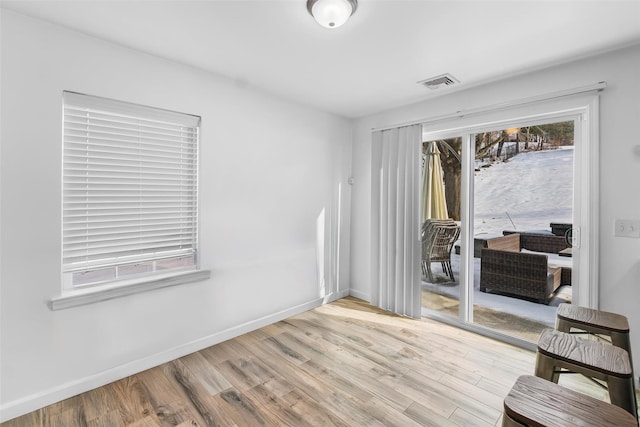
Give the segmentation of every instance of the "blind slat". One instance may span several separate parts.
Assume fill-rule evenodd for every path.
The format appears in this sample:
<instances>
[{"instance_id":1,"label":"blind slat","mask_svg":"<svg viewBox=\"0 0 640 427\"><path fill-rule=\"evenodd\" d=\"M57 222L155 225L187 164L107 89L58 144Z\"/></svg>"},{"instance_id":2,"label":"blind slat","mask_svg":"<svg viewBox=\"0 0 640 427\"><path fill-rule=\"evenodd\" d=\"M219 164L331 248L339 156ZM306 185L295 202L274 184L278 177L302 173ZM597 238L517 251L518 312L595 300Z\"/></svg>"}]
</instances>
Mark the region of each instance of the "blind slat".
<instances>
[{"instance_id":1,"label":"blind slat","mask_svg":"<svg viewBox=\"0 0 640 427\"><path fill-rule=\"evenodd\" d=\"M132 115L113 110L119 108L112 102L108 109L97 109L92 106L85 107L81 105L73 105L73 103L69 103L65 105L65 113L70 116L81 118L85 118L89 116L94 118L114 121L119 123L134 124L142 126L159 127L168 129L185 127L191 129L197 127L199 121L199 117L195 116L189 116L182 113L175 113L174 117L178 120L163 120L160 118L157 120L150 119L143 117L140 114ZM139 106L141 110L146 109L145 115L152 111L157 114L157 109Z\"/></svg>"},{"instance_id":2,"label":"blind slat","mask_svg":"<svg viewBox=\"0 0 640 427\"><path fill-rule=\"evenodd\" d=\"M101 254L108 250L114 250L120 252L127 250L145 250L151 247L156 248L161 245L180 246L190 248L193 235L188 234L184 235L148 235L144 239L136 238L102 239L95 239L85 242L70 242L63 245L66 256L72 256L75 254L82 256L94 254ZM91 245L91 249L86 248Z\"/></svg>"},{"instance_id":3,"label":"blind slat","mask_svg":"<svg viewBox=\"0 0 640 427\"><path fill-rule=\"evenodd\" d=\"M119 141L104 139L100 139L81 137L66 135L67 145L69 149L85 151L86 152L98 151L111 152L124 152L128 151L141 152L153 152L159 155L165 154L173 156L178 153L193 153L193 147L184 144L176 145L141 143L123 141ZM108 146L104 145L106 141L110 144Z\"/></svg>"},{"instance_id":4,"label":"blind slat","mask_svg":"<svg viewBox=\"0 0 640 427\"><path fill-rule=\"evenodd\" d=\"M134 123L119 119L118 116L111 116L92 114L94 115L83 115L74 113L75 110L65 110L65 127L72 129L82 129L89 125L97 128L110 129L118 131L123 131L156 133L160 135L189 135L193 136L196 134L191 128L182 126L173 126L167 125L161 126L158 124L145 124L141 122Z\"/></svg>"},{"instance_id":5,"label":"blind slat","mask_svg":"<svg viewBox=\"0 0 640 427\"><path fill-rule=\"evenodd\" d=\"M65 137L80 139L87 141L98 141L112 143L132 144L140 143L142 147L146 147L159 146L161 142L166 144L165 148L171 148L180 147L193 138L189 138L177 136L171 139L168 134L161 137L139 133L137 134L128 134L112 132L111 133L103 132L99 132L90 128L81 131L65 128L64 131Z\"/></svg>"}]
</instances>

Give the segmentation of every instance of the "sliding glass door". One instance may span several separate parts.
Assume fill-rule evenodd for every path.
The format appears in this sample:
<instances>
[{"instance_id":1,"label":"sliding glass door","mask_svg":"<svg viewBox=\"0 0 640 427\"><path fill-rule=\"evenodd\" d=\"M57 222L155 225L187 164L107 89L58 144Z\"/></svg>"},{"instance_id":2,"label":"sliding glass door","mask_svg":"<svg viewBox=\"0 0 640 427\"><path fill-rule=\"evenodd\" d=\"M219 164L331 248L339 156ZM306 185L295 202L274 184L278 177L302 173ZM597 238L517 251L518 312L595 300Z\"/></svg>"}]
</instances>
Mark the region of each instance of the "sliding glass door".
<instances>
[{"instance_id":1,"label":"sliding glass door","mask_svg":"<svg viewBox=\"0 0 640 427\"><path fill-rule=\"evenodd\" d=\"M518 121L511 127L499 127L474 134L473 207L472 212L473 234L473 286L469 283L470 290L473 294L473 322L478 325L535 343L544 328L553 327L558 304L572 301L571 275L572 267L571 248L569 238L573 227L574 121L567 121L533 124Z\"/></svg>"},{"instance_id":2,"label":"sliding glass door","mask_svg":"<svg viewBox=\"0 0 640 427\"><path fill-rule=\"evenodd\" d=\"M586 119L592 109L585 107L569 111L540 114L508 120L497 120L480 125L470 124L441 131L434 125L425 126L423 134L423 172L421 232L422 242L422 299L424 315L457 324L531 348L545 327L554 327L557 304L581 300L581 305L591 306L594 289L588 275L591 271L588 261L595 251L589 244L595 239L591 232L582 233L594 218L586 206L594 191L588 179L594 153L592 132ZM446 261L433 256L435 229L444 221L455 224L459 230ZM435 160L442 175L433 174ZM435 208L439 203L444 205L446 214ZM439 193L443 194L443 201L436 200Z\"/></svg>"}]
</instances>

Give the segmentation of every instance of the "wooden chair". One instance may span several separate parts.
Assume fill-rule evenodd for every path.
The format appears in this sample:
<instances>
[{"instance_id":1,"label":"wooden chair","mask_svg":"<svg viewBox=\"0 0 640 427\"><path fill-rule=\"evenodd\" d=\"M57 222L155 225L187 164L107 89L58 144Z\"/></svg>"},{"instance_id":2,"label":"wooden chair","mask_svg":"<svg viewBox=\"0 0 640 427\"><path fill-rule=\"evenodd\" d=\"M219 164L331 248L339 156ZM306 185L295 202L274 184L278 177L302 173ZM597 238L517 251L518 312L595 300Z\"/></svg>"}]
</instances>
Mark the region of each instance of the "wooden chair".
<instances>
[{"instance_id":1,"label":"wooden chair","mask_svg":"<svg viewBox=\"0 0 640 427\"><path fill-rule=\"evenodd\" d=\"M589 378L604 382L609 392L611 403L624 409L637 418L637 413L634 378L628 353L624 349L600 342L581 339L574 335L552 329L544 329L541 334L537 347L535 376L557 383L561 373L579 373Z\"/></svg>"},{"instance_id":2,"label":"wooden chair","mask_svg":"<svg viewBox=\"0 0 640 427\"><path fill-rule=\"evenodd\" d=\"M637 426L636 421L633 416L624 410L616 406L536 377L526 375L519 377L504 401L503 427L535 426L556 427L578 426L587 427L600 427L604 426L615 427L628 427Z\"/></svg>"},{"instance_id":3,"label":"wooden chair","mask_svg":"<svg viewBox=\"0 0 640 427\"><path fill-rule=\"evenodd\" d=\"M619 314L588 308L566 303L563 303L558 306L557 315L556 329L563 332L576 334L583 333L592 334L599 337L608 336L611 344L621 348L628 352L630 361L632 362L630 338L630 331L628 319L624 316Z\"/></svg>"},{"instance_id":4,"label":"wooden chair","mask_svg":"<svg viewBox=\"0 0 640 427\"><path fill-rule=\"evenodd\" d=\"M460 227L452 220L428 220L423 224L422 231L422 273L427 277L430 282L434 281L430 263L437 262L441 263L443 272L453 281L455 280L451 264L451 251L460 233Z\"/></svg>"},{"instance_id":5,"label":"wooden chair","mask_svg":"<svg viewBox=\"0 0 640 427\"><path fill-rule=\"evenodd\" d=\"M587 334L595 336L599 339L626 350L628 354L632 372L633 372L633 360L631 350L629 321L626 316L615 313L588 308L566 303L563 303L558 306L557 315L556 329L562 332L574 334ZM637 397L636 399L636 409L638 406Z\"/></svg>"}]
</instances>

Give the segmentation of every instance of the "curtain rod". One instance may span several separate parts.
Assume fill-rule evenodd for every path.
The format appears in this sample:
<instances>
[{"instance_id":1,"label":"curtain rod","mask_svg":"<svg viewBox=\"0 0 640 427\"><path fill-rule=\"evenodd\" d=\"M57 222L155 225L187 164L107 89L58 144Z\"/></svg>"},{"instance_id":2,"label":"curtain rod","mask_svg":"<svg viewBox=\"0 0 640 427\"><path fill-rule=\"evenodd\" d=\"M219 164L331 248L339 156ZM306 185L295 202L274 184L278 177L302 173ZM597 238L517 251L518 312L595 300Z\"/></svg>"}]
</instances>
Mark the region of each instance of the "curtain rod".
<instances>
[{"instance_id":1,"label":"curtain rod","mask_svg":"<svg viewBox=\"0 0 640 427\"><path fill-rule=\"evenodd\" d=\"M593 84L531 97L486 106L463 111L461 110L456 112L424 119L378 128L372 128L371 131L381 131L418 124L423 124L434 123L453 118L461 118L489 112L497 111L502 109L555 99L578 94L586 93L594 91L603 91L607 86L606 80Z\"/></svg>"}]
</instances>

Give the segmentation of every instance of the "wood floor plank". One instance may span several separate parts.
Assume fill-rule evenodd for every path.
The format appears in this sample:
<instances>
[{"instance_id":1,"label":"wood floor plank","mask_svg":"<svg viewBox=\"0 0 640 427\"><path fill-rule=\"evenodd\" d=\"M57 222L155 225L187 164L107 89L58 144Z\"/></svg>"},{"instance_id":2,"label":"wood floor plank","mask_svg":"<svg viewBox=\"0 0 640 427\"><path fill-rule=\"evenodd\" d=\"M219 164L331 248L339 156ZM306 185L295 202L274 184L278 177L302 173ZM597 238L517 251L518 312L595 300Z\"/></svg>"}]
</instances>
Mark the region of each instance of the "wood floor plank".
<instances>
[{"instance_id":1,"label":"wood floor plank","mask_svg":"<svg viewBox=\"0 0 640 427\"><path fill-rule=\"evenodd\" d=\"M125 425L130 425L141 419L151 416L155 417L155 411L150 401L149 396L137 377L131 376L105 386L106 389L110 390L118 405L118 410L122 417L122 420Z\"/></svg>"},{"instance_id":2,"label":"wood floor plank","mask_svg":"<svg viewBox=\"0 0 640 427\"><path fill-rule=\"evenodd\" d=\"M329 410L323 405L296 389L295 389L281 398L288 404L292 411L305 418L311 425L319 427L327 426L344 427L350 426L340 415Z\"/></svg>"},{"instance_id":3,"label":"wood floor plank","mask_svg":"<svg viewBox=\"0 0 640 427\"><path fill-rule=\"evenodd\" d=\"M490 405L491 402L485 403L485 396L480 393L473 393L473 386L464 384L458 384L459 388L451 387L442 381L436 382L431 380L419 372L413 372L404 375L403 383L409 384L413 387L420 389L421 392L429 396L437 396L438 399L444 399L449 405L453 405L458 408L462 408L474 414L479 418L490 423L494 423L498 418L502 412L501 405L502 401L495 402L495 407Z\"/></svg>"},{"instance_id":4,"label":"wood floor plank","mask_svg":"<svg viewBox=\"0 0 640 427\"><path fill-rule=\"evenodd\" d=\"M264 426L273 425L273 421L265 414L264 408L261 408L257 405L243 393L233 388L231 388L221 393L215 397L215 400L220 406L238 426Z\"/></svg>"},{"instance_id":5,"label":"wood floor plank","mask_svg":"<svg viewBox=\"0 0 640 427\"><path fill-rule=\"evenodd\" d=\"M183 399L187 401L195 410L197 415L201 418L201 425L233 426L234 424L226 413L223 412L220 407L213 398L199 382L182 362L179 359L168 363L169 379L174 381L183 394Z\"/></svg>"},{"instance_id":6,"label":"wood floor plank","mask_svg":"<svg viewBox=\"0 0 640 427\"><path fill-rule=\"evenodd\" d=\"M348 297L303 313L162 365L3 423L1 427L87 427L250 426L440 426L447 427L474 426L481 427L501 425L503 401L518 376L532 373L535 362L535 354L429 319L412 319L391 314L354 298ZM561 376L561 385L607 400L606 392L578 376Z\"/></svg>"},{"instance_id":7,"label":"wood floor plank","mask_svg":"<svg viewBox=\"0 0 640 427\"><path fill-rule=\"evenodd\" d=\"M467 396L492 408L498 408L503 402L504 398L504 394L494 394L474 384L470 384L458 378L448 374L444 374L439 380L438 383L448 387L449 388L455 390L464 390Z\"/></svg>"},{"instance_id":8,"label":"wood floor plank","mask_svg":"<svg viewBox=\"0 0 640 427\"><path fill-rule=\"evenodd\" d=\"M451 416L457 407L455 403L451 401L445 396L441 394L439 390L434 392L430 387L423 388L424 382L417 379L417 375L412 375L407 374L400 376L381 376L379 379L383 384L399 392L413 401L409 408L414 402L419 402L430 409L430 412L444 418Z\"/></svg>"},{"instance_id":9,"label":"wood floor plank","mask_svg":"<svg viewBox=\"0 0 640 427\"><path fill-rule=\"evenodd\" d=\"M82 394L82 399L85 417L88 426L95 425L94 420L106 419L113 419L113 414L117 414L120 406L120 402L118 402L110 387L101 387ZM99 426L102 421L98 421ZM112 414L108 416L107 414Z\"/></svg>"},{"instance_id":10,"label":"wood floor plank","mask_svg":"<svg viewBox=\"0 0 640 427\"><path fill-rule=\"evenodd\" d=\"M50 415L48 423L44 423L44 425L48 425L52 427L62 427L73 426L84 427L88 424L86 424L85 416L83 411L83 407L80 403L77 407L68 409L55 414Z\"/></svg>"},{"instance_id":11,"label":"wood floor plank","mask_svg":"<svg viewBox=\"0 0 640 427\"><path fill-rule=\"evenodd\" d=\"M330 387L356 399L364 402L370 400L374 395L370 391L371 389L365 387L357 382L352 381L350 376L345 374L339 369L332 369L325 364L321 365L315 361L311 360L300 366L301 370L309 374L309 376L317 378L325 384L328 389Z\"/></svg>"},{"instance_id":12,"label":"wood floor plank","mask_svg":"<svg viewBox=\"0 0 640 427\"><path fill-rule=\"evenodd\" d=\"M152 416L148 416L141 419L140 419L133 423L129 424L127 424L127 427L162 427L162 425L158 419Z\"/></svg>"},{"instance_id":13,"label":"wood floor plank","mask_svg":"<svg viewBox=\"0 0 640 427\"><path fill-rule=\"evenodd\" d=\"M181 360L185 365L200 382L211 395L215 395L223 391L232 387L228 380L211 365L201 353L197 352L181 358Z\"/></svg>"},{"instance_id":14,"label":"wood floor plank","mask_svg":"<svg viewBox=\"0 0 640 427\"><path fill-rule=\"evenodd\" d=\"M364 404L364 410L373 416L376 420L380 420L386 427L419 427L421 424L412 419L402 412L399 412L386 402L376 397L373 397Z\"/></svg>"},{"instance_id":15,"label":"wood floor plank","mask_svg":"<svg viewBox=\"0 0 640 427\"><path fill-rule=\"evenodd\" d=\"M81 412L83 409L82 400L82 396L74 396L72 397L53 404L47 407L46 413L50 416L54 416L60 414L66 413L70 411L77 412ZM84 415L81 416L84 418Z\"/></svg>"},{"instance_id":16,"label":"wood floor plank","mask_svg":"<svg viewBox=\"0 0 640 427\"><path fill-rule=\"evenodd\" d=\"M501 377L482 377L475 385L479 388L487 392L499 397L503 397L507 395L513 385L514 384L506 381L501 381Z\"/></svg>"},{"instance_id":17,"label":"wood floor plank","mask_svg":"<svg viewBox=\"0 0 640 427\"><path fill-rule=\"evenodd\" d=\"M275 395L268 389L262 385L258 385L247 391L247 395L254 401L258 407L262 408L262 411L268 413L271 419L275 421L277 425L296 426L302 427L311 425L305 417L297 413L291 409L287 402Z\"/></svg>"},{"instance_id":18,"label":"wood floor plank","mask_svg":"<svg viewBox=\"0 0 640 427\"><path fill-rule=\"evenodd\" d=\"M200 351L203 356L213 364L217 364L229 359L238 358L246 356L246 354L238 353L237 348L233 340L228 340L211 347L206 348Z\"/></svg>"},{"instance_id":19,"label":"wood floor plank","mask_svg":"<svg viewBox=\"0 0 640 427\"><path fill-rule=\"evenodd\" d=\"M242 358L238 359L227 360L214 366L235 389L242 391L249 389L257 385L261 382L261 378L254 373L256 369L251 368L253 361L250 359Z\"/></svg>"},{"instance_id":20,"label":"wood floor plank","mask_svg":"<svg viewBox=\"0 0 640 427\"><path fill-rule=\"evenodd\" d=\"M439 413L433 411L433 409L418 402L413 402L403 413L404 415L423 426L436 427L460 427L448 418L444 417Z\"/></svg>"},{"instance_id":21,"label":"wood floor plank","mask_svg":"<svg viewBox=\"0 0 640 427\"><path fill-rule=\"evenodd\" d=\"M47 413L46 409L40 409L16 418L2 424L3 427L6 425L8 427L42 427L48 425L43 422L42 415Z\"/></svg>"},{"instance_id":22,"label":"wood floor plank","mask_svg":"<svg viewBox=\"0 0 640 427\"><path fill-rule=\"evenodd\" d=\"M87 427L125 427L126 425L123 421L120 412L117 410L113 410L101 414L87 421Z\"/></svg>"},{"instance_id":23,"label":"wood floor plank","mask_svg":"<svg viewBox=\"0 0 640 427\"><path fill-rule=\"evenodd\" d=\"M183 423L197 423L198 416L194 415L195 409L184 400L184 394L180 392L166 374L168 370L166 365L163 367L158 367L136 374L137 377L149 398L151 404L156 415L162 426L174 426Z\"/></svg>"},{"instance_id":24,"label":"wood floor plank","mask_svg":"<svg viewBox=\"0 0 640 427\"><path fill-rule=\"evenodd\" d=\"M501 417L497 418L496 423L489 423L479 419L474 415L461 408L457 408L449 419L455 423L455 424L461 427L491 427L496 426L502 424L497 424L498 421L501 421Z\"/></svg>"},{"instance_id":25,"label":"wood floor plank","mask_svg":"<svg viewBox=\"0 0 640 427\"><path fill-rule=\"evenodd\" d=\"M86 426L86 420L84 412L84 406L80 396L75 396L51 405L45 409L31 414L37 414L38 419L31 419L27 425L32 426L50 426L54 427L77 426L83 427Z\"/></svg>"},{"instance_id":26,"label":"wood floor plank","mask_svg":"<svg viewBox=\"0 0 640 427\"><path fill-rule=\"evenodd\" d=\"M498 402L499 409L491 406L479 400L476 400L468 391L472 388L465 385L458 389L450 387L440 382L435 382L420 374L421 373L415 373L405 374L405 379L419 388L423 393L438 396L439 399L444 399L448 404L452 404L456 407L463 407L473 414L481 420L491 423L495 422L502 412L502 408L500 408L500 403Z\"/></svg>"},{"instance_id":27,"label":"wood floor plank","mask_svg":"<svg viewBox=\"0 0 640 427\"><path fill-rule=\"evenodd\" d=\"M196 413L188 403L181 399L173 402L166 403L156 408L156 418L159 422L161 426L166 427L184 424L192 426L198 425L202 425L202 420Z\"/></svg>"},{"instance_id":28,"label":"wood floor plank","mask_svg":"<svg viewBox=\"0 0 640 427\"><path fill-rule=\"evenodd\" d=\"M316 339L305 336L296 335L288 330L277 335L277 338L283 343L293 350L300 354L307 359L305 362L314 359L323 357L329 349L329 347L323 339Z\"/></svg>"},{"instance_id":29,"label":"wood floor plank","mask_svg":"<svg viewBox=\"0 0 640 427\"><path fill-rule=\"evenodd\" d=\"M274 357L278 356L284 358L291 363L298 365L310 360L292 349L280 340L279 335L274 337L270 337L255 344L265 357Z\"/></svg>"}]
</instances>

